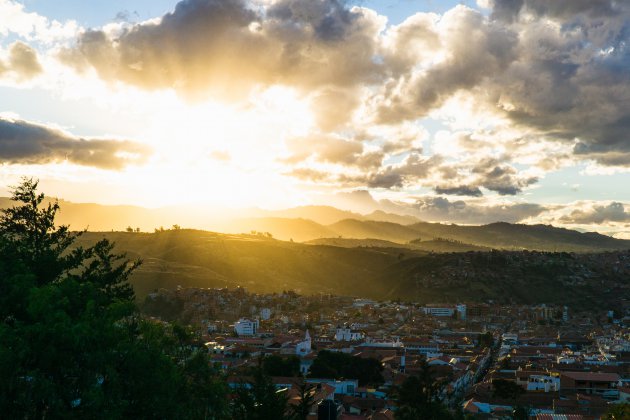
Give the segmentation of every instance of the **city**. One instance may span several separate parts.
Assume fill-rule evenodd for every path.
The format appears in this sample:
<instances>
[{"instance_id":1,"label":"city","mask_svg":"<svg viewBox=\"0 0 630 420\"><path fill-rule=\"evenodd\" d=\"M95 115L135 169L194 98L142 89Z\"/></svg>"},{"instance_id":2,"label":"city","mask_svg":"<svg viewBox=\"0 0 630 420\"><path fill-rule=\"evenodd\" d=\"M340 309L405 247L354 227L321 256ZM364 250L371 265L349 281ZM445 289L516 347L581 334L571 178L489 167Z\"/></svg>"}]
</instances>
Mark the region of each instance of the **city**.
<instances>
[{"instance_id":1,"label":"city","mask_svg":"<svg viewBox=\"0 0 630 420\"><path fill-rule=\"evenodd\" d=\"M630 307L626 306L624 312L576 310L564 306L477 304L420 304L396 301L383 302L324 294L305 297L290 291L274 294L252 294L243 289L209 289L179 288L175 290L162 289L148 295L142 309L160 319L182 322L192 326L201 345L207 348L211 362L228 374L230 386L237 387L249 379L244 372L267 358L282 358L288 366L271 378L278 389L285 389L294 400L301 377L311 384L326 385L326 392L318 393L311 407L311 415L317 415L317 406L326 400L333 401L341 419L393 419L396 408L393 392L407 377L419 373L425 362L436 383L440 384L437 398L449 407L473 418L510 418L517 409L529 416L543 419L545 414L583 415L587 418L600 418L612 405L627 402L630 394ZM364 359L374 359L379 362L381 376L377 381L366 382L350 377L316 377L309 372L321 352L337 352Z\"/></svg>"}]
</instances>

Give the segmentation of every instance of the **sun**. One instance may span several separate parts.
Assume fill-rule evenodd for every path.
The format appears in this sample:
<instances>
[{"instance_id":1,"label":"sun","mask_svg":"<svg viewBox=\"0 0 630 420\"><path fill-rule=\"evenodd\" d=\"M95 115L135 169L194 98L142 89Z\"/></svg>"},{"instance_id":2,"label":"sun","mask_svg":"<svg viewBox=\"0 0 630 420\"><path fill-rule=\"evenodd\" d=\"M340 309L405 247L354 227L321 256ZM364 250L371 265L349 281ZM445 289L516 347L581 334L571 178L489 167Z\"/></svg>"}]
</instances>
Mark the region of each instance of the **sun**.
<instances>
[{"instance_id":1,"label":"sun","mask_svg":"<svg viewBox=\"0 0 630 420\"><path fill-rule=\"evenodd\" d=\"M316 124L308 102L293 90L275 86L255 93L246 104L232 104L210 101L199 103L189 103L178 97L166 97L163 108L152 104L147 108L152 111L146 115L146 130L138 137L154 148L149 164L131 168L125 171L132 183L142 185L136 198L152 206L188 203L193 204L216 204L232 207L257 206L276 207L296 204L294 198L301 195L294 190L293 181L283 176L282 164L277 157L286 153L286 140L292 137L304 135Z\"/></svg>"}]
</instances>

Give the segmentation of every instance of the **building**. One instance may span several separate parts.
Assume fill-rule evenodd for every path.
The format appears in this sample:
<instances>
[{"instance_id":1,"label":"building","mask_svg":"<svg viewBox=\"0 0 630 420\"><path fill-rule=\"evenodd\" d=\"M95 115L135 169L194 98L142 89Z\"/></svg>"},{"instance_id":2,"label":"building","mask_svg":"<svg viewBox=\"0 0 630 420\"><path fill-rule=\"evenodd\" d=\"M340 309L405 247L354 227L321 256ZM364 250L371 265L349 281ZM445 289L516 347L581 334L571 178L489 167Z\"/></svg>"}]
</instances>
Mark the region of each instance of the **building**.
<instances>
[{"instance_id":1,"label":"building","mask_svg":"<svg viewBox=\"0 0 630 420\"><path fill-rule=\"evenodd\" d=\"M244 318L240 318L234 325L234 330L238 336L252 336L256 334L259 328L259 323L258 319L252 320Z\"/></svg>"},{"instance_id":2,"label":"building","mask_svg":"<svg viewBox=\"0 0 630 420\"><path fill-rule=\"evenodd\" d=\"M295 349L295 351L296 355L300 356L304 356L311 353L312 349L311 348L311 339L309 331L307 330L305 334L304 340L297 343Z\"/></svg>"},{"instance_id":3,"label":"building","mask_svg":"<svg viewBox=\"0 0 630 420\"><path fill-rule=\"evenodd\" d=\"M620 377L617 373L585 372L562 372L560 378L560 387L561 393L565 395L572 394L598 395L607 399L617 399L619 396L619 391L617 387Z\"/></svg>"},{"instance_id":4,"label":"building","mask_svg":"<svg viewBox=\"0 0 630 420\"><path fill-rule=\"evenodd\" d=\"M364 339L364 334L359 331L355 331L350 328L346 327L338 327L336 331L335 338L336 341L358 341Z\"/></svg>"},{"instance_id":5,"label":"building","mask_svg":"<svg viewBox=\"0 0 630 420\"><path fill-rule=\"evenodd\" d=\"M451 307L429 306L427 306L423 308L422 307L424 314L435 316L453 317L451 316L453 316L455 312L455 308Z\"/></svg>"},{"instance_id":6,"label":"building","mask_svg":"<svg viewBox=\"0 0 630 420\"><path fill-rule=\"evenodd\" d=\"M262 308L260 312L261 319L264 320L268 320L272 317L271 316L272 313L270 308Z\"/></svg>"},{"instance_id":7,"label":"building","mask_svg":"<svg viewBox=\"0 0 630 420\"><path fill-rule=\"evenodd\" d=\"M457 315L458 319L462 320L466 320L467 318L467 306L464 304L458 304L456 307Z\"/></svg>"}]
</instances>

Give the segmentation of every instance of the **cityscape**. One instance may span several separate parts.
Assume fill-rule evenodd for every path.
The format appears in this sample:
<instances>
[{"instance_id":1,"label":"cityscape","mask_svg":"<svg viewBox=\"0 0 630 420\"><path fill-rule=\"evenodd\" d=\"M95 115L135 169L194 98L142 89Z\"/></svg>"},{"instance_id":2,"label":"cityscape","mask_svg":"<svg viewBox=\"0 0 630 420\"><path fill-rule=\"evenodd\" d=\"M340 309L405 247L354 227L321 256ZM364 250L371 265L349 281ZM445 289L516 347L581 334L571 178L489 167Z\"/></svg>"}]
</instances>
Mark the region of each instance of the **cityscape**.
<instances>
[{"instance_id":1,"label":"cityscape","mask_svg":"<svg viewBox=\"0 0 630 420\"><path fill-rule=\"evenodd\" d=\"M0 0L0 420L630 420L630 0Z\"/></svg>"}]
</instances>

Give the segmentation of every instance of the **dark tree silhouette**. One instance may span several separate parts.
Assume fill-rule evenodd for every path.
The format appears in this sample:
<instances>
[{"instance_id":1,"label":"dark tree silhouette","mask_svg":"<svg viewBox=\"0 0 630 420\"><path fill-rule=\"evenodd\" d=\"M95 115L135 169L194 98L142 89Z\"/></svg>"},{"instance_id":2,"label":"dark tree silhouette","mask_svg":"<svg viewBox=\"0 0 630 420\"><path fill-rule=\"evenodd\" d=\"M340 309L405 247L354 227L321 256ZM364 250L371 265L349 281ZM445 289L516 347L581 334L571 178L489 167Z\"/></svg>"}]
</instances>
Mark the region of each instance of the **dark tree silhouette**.
<instances>
[{"instance_id":1,"label":"dark tree silhouette","mask_svg":"<svg viewBox=\"0 0 630 420\"><path fill-rule=\"evenodd\" d=\"M60 205L55 201L47 203L43 194L37 192L38 181L26 179L13 190L14 207L2 211L0 218L0 412L3 418L213 418L220 418L226 413L225 388L200 354L193 350L177 352L181 345L171 328L145 321L137 314L133 290L127 281L140 262L130 261L123 255L113 253L113 245L104 239L86 248L75 245L80 233L72 233L67 226L55 226L55 217Z\"/></svg>"}]
</instances>

